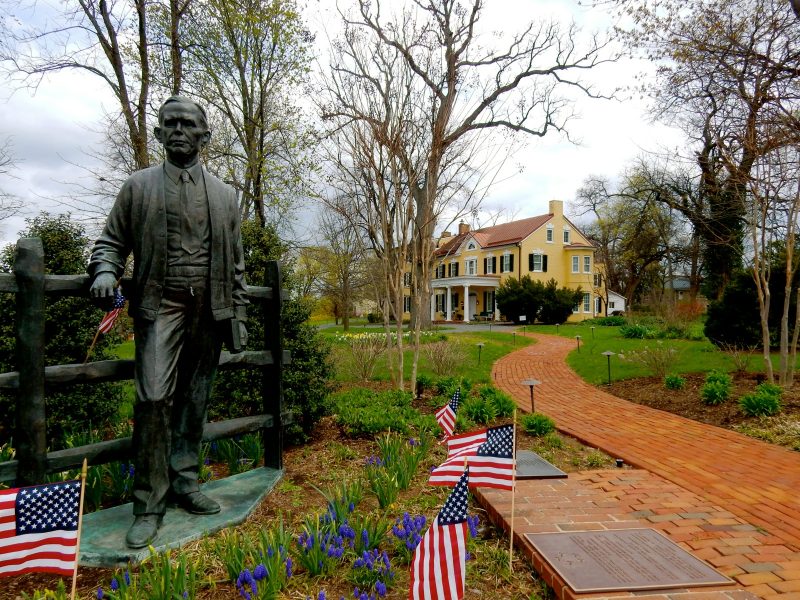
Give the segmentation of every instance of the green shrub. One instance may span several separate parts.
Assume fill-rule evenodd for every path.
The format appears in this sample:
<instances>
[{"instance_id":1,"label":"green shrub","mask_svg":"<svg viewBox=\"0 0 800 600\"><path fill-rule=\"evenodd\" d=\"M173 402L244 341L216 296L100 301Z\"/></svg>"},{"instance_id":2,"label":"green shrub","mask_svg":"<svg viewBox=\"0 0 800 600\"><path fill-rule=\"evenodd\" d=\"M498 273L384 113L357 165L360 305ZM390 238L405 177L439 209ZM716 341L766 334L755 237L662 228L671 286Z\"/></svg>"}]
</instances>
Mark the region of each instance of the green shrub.
<instances>
[{"instance_id":1,"label":"green shrub","mask_svg":"<svg viewBox=\"0 0 800 600\"><path fill-rule=\"evenodd\" d=\"M600 317L592 320L592 323L599 326L622 326L626 324L626 320L625 317L617 315L618 316L612 316Z\"/></svg>"},{"instance_id":2,"label":"green shrub","mask_svg":"<svg viewBox=\"0 0 800 600\"><path fill-rule=\"evenodd\" d=\"M417 376L416 385L417 393L418 397L422 395L425 390L431 390L434 386L434 382L433 378L429 375L422 373Z\"/></svg>"},{"instance_id":3,"label":"green shrub","mask_svg":"<svg viewBox=\"0 0 800 600\"><path fill-rule=\"evenodd\" d=\"M549 417L540 413L530 413L522 416L521 420L521 424L526 433L535 437L541 437L546 436L555 430L555 422Z\"/></svg>"},{"instance_id":4,"label":"green shrub","mask_svg":"<svg viewBox=\"0 0 800 600\"><path fill-rule=\"evenodd\" d=\"M437 395L446 396L448 400L452 397L456 390L460 388L461 392L461 397L464 398L468 395L471 389L471 383L467 378L453 377L443 377L438 380L435 385L435 388Z\"/></svg>"},{"instance_id":5,"label":"green shrub","mask_svg":"<svg viewBox=\"0 0 800 600\"><path fill-rule=\"evenodd\" d=\"M629 339L653 339L658 336L658 332L655 328L640 324L628 324L621 326L619 332L622 337Z\"/></svg>"},{"instance_id":6,"label":"green shrub","mask_svg":"<svg viewBox=\"0 0 800 600\"><path fill-rule=\"evenodd\" d=\"M673 390L680 390L684 388L686 383L686 379L679 375L673 374L665 376L664 380L665 388Z\"/></svg>"},{"instance_id":7,"label":"green shrub","mask_svg":"<svg viewBox=\"0 0 800 600\"><path fill-rule=\"evenodd\" d=\"M374 435L389 430L408 433L410 423L417 422L420 414L411 407L411 393L395 390L376 392L360 387L348 390L331 395L331 405L337 422L343 429L346 435L353 437Z\"/></svg>"},{"instance_id":8,"label":"green shrub","mask_svg":"<svg viewBox=\"0 0 800 600\"><path fill-rule=\"evenodd\" d=\"M487 424L493 421L497 418L497 411L494 404L478 396L479 397L470 397L463 401L459 409L459 414L464 413L472 422L479 424Z\"/></svg>"},{"instance_id":9,"label":"green shrub","mask_svg":"<svg viewBox=\"0 0 800 600\"><path fill-rule=\"evenodd\" d=\"M780 412L782 407L781 403L782 389L778 385L767 383L762 383L756 387L755 392L743 395L739 400L739 405L743 413L747 416L772 416Z\"/></svg>"},{"instance_id":10,"label":"green shrub","mask_svg":"<svg viewBox=\"0 0 800 600\"><path fill-rule=\"evenodd\" d=\"M497 418L506 418L512 416L516 408L516 404L512 398L507 394L491 386L485 386L480 389L479 397L490 404L494 407Z\"/></svg>"},{"instance_id":11,"label":"green shrub","mask_svg":"<svg viewBox=\"0 0 800 600\"><path fill-rule=\"evenodd\" d=\"M109 431L118 420L118 410L125 396L123 383L95 383L66 386L49 386L46 393L47 415L47 447L52 450L65 448L65 438L71 432L92 429ZM85 297L67 297L48 295L45 305L45 337L44 360L46 366L65 364L83 363L104 312L96 307ZM26 220L27 228L18 237L37 237L42 240L46 275L86 274L89 240L82 225L77 223L68 215L53 216L42 212L39 216ZM15 351L16 343L15 324L16 294L4 293L0 295L0 373L17 370ZM0 444L8 442L13 431L15 416L16 393L1 392L0 397ZM127 321L127 309L124 309L116 327L108 334L100 336L89 360L97 361L115 358L112 347L123 340L118 332L123 322ZM15 258L16 244L8 244L0 251L0 272L11 272Z\"/></svg>"},{"instance_id":12,"label":"green shrub","mask_svg":"<svg viewBox=\"0 0 800 600\"><path fill-rule=\"evenodd\" d=\"M732 379L729 374L719 371L712 371L707 374L703 388L701 390L701 397L704 403L708 405L718 405L727 400L730 395L732 384Z\"/></svg>"},{"instance_id":13,"label":"green shrub","mask_svg":"<svg viewBox=\"0 0 800 600\"><path fill-rule=\"evenodd\" d=\"M730 388L732 384L732 378L729 374L719 371L710 371L706 376L705 383L718 382Z\"/></svg>"}]
</instances>

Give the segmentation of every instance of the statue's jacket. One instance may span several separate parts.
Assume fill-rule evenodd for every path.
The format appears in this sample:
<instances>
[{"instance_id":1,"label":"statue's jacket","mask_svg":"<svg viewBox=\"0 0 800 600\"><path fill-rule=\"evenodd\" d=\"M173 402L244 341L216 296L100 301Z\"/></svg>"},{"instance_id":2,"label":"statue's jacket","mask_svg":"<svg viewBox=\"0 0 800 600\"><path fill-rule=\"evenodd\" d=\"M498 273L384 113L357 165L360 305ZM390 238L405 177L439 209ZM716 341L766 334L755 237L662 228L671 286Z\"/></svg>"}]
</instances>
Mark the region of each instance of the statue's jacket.
<instances>
[{"instance_id":1,"label":"statue's jacket","mask_svg":"<svg viewBox=\"0 0 800 600\"><path fill-rule=\"evenodd\" d=\"M167 222L164 186L165 173L163 163L134 173L123 184L108 218L103 232L94 245L88 267L89 274L93 276L105 271L111 272L118 278L123 274L127 258L132 251L134 259L133 289L122 288L130 304L129 313L135 318L155 320L161 300L167 265ZM203 176L208 199L211 242L209 273L210 306L215 320L232 319L246 320L246 290L238 204L233 188L219 180L203 168Z\"/></svg>"}]
</instances>

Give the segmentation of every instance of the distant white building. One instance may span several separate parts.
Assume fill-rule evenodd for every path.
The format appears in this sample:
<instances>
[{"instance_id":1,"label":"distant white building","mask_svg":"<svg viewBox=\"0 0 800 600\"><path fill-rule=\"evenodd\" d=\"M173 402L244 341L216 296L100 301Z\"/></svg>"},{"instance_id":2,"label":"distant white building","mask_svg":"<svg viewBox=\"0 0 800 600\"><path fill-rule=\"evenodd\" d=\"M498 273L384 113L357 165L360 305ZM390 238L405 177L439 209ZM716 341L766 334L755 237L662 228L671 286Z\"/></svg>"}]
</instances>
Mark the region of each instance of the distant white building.
<instances>
[{"instance_id":1,"label":"distant white building","mask_svg":"<svg viewBox=\"0 0 800 600\"><path fill-rule=\"evenodd\" d=\"M626 312L626 298L620 294L608 289L607 314L612 315L617 312Z\"/></svg>"}]
</instances>

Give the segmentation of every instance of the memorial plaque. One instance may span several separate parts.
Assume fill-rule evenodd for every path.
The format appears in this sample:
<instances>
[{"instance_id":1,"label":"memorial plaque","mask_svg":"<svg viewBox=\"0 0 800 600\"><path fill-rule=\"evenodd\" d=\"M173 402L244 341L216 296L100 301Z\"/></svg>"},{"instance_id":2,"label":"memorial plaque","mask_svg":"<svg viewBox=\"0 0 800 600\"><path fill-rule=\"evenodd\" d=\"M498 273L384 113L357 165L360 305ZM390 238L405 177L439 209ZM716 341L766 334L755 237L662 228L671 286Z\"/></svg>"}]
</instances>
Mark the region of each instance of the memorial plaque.
<instances>
[{"instance_id":1,"label":"memorial plaque","mask_svg":"<svg viewBox=\"0 0 800 600\"><path fill-rule=\"evenodd\" d=\"M518 450L516 453L516 480L538 479L559 478L566 478L567 474L548 462L532 451L524 450Z\"/></svg>"},{"instance_id":2,"label":"memorial plaque","mask_svg":"<svg viewBox=\"0 0 800 600\"><path fill-rule=\"evenodd\" d=\"M541 556L562 578L571 589L578 593L616 591L628 591L692 587L729 584L733 582L710 567L655 530L651 529L627 529L534 534L526 534L527 539Z\"/></svg>"}]
</instances>

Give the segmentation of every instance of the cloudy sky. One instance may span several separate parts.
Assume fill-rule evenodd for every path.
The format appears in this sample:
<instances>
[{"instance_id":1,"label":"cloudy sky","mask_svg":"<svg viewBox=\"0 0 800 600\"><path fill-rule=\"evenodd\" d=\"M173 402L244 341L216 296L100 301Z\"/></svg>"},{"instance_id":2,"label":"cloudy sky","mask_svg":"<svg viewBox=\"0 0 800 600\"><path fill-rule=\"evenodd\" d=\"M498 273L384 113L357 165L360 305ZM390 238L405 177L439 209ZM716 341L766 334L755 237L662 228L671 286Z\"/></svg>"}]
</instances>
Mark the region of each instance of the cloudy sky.
<instances>
[{"instance_id":1,"label":"cloudy sky","mask_svg":"<svg viewBox=\"0 0 800 600\"><path fill-rule=\"evenodd\" d=\"M99 78L81 72L71 71L53 75L44 80L33 93L26 90L13 91L9 84L0 82L0 139L10 138L18 165L11 178L0 175L0 188L26 199L26 214L0 222L0 242L14 240L26 217L45 210L60 212L67 210L57 199L76 190L73 184L86 182L84 170L74 165L89 165L92 159L85 153L100 143L96 125L104 111L114 112L114 99ZM678 147L683 137L675 130L648 122L645 102L636 97L622 100L581 100L576 107L580 118L572 123L570 134L581 141L579 145L572 144L558 133L528 140L525 146L510 156L485 200L485 206L493 211L501 208L519 218L545 213L550 199L564 199L568 211L576 191L588 175L598 174L614 177L633 159L645 151ZM586 33L602 29L611 23L609 16L601 10L579 7L574 0L488 0L482 23L486 31L511 33L518 25L542 15L563 19L574 18ZM337 32L328 29L337 19L333 3L326 0L309 0L306 15L320 45ZM592 73L595 83L606 89L630 85L635 74L649 66L623 61Z\"/></svg>"}]
</instances>

